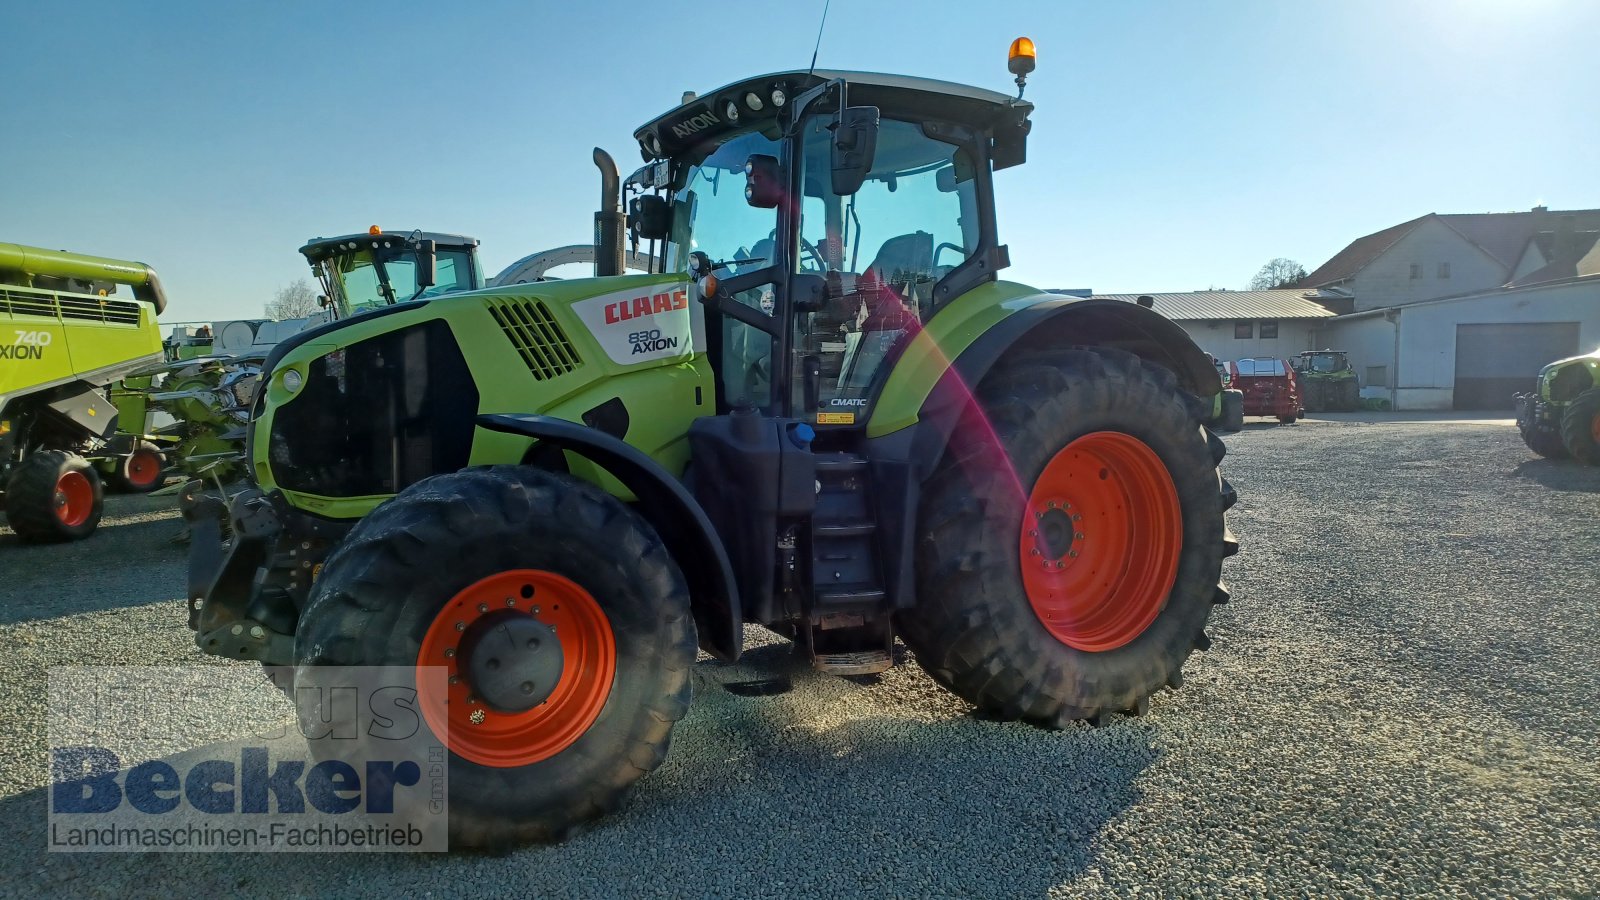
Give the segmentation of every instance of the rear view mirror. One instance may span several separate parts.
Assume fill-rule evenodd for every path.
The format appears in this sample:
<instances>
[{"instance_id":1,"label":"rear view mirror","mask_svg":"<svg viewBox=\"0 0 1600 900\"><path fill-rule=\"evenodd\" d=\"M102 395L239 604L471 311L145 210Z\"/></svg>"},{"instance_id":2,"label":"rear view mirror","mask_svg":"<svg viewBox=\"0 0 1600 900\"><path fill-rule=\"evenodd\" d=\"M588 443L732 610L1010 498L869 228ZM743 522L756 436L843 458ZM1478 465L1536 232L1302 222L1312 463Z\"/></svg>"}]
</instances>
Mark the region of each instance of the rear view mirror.
<instances>
[{"instance_id":1,"label":"rear view mirror","mask_svg":"<svg viewBox=\"0 0 1600 900\"><path fill-rule=\"evenodd\" d=\"M659 195L645 194L633 198L630 202L629 219L635 235L643 240L659 240L666 239L670 233L671 219L669 206L666 200Z\"/></svg>"},{"instance_id":2,"label":"rear view mirror","mask_svg":"<svg viewBox=\"0 0 1600 900\"><path fill-rule=\"evenodd\" d=\"M876 106L847 107L840 111L833 135L831 162L833 193L838 196L851 196L859 190L872 166L880 122L880 112Z\"/></svg>"},{"instance_id":3,"label":"rear view mirror","mask_svg":"<svg viewBox=\"0 0 1600 900\"><path fill-rule=\"evenodd\" d=\"M775 208L782 198L784 188L781 168L776 156L757 154L749 157L744 168L746 178L745 199L750 206L758 208Z\"/></svg>"},{"instance_id":4,"label":"rear view mirror","mask_svg":"<svg viewBox=\"0 0 1600 900\"><path fill-rule=\"evenodd\" d=\"M434 240L421 240L416 242L416 272L415 281L418 288L433 287L436 283L436 246Z\"/></svg>"}]
</instances>

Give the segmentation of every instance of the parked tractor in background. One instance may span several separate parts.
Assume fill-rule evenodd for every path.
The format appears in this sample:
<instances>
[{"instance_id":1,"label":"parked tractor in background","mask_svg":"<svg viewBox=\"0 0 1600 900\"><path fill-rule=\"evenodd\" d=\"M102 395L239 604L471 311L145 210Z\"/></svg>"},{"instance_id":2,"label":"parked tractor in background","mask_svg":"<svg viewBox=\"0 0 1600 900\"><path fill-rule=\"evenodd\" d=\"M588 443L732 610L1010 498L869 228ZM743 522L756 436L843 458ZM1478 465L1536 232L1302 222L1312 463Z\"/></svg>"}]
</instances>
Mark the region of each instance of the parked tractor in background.
<instances>
[{"instance_id":1,"label":"parked tractor in background","mask_svg":"<svg viewBox=\"0 0 1600 900\"><path fill-rule=\"evenodd\" d=\"M996 221L994 173L1024 163L1032 104L1019 99L1033 44L1019 40L1011 56L1019 97L923 78L803 69L742 80L683 102L635 132L645 166L623 181L611 157L597 149L602 205L595 217L595 278L528 282L433 298L418 296L280 342L265 363L242 492L224 497L191 483L182 504L192 528L189 623L205 653L260 662L308 687L344 667L392 664L450 676L418 688L417 709L448 750L450 839L455 846L556 839L617 807L629 787L660 764L688 704L697 646L723 661L739 658L748 621L792 639L798 655L824 672L859 675L889 668L899 636L934 680L994 717L1052 726L1146 712L1153 693L1178 685L1214 606L1229 599L1218 575L1237 544L1223 520L1236 495L1217 469L1226 447L1203 425L1222 386L1210 360L1174 322L1136 304L1064 297L998 279L1009 258ZM622 275L629 231L650 261L650 274ZM295 690L308 722L348 714Z\"/></svg>"},{"instance_id":2,"label":"parked tractor in background","mask_svg":"<svg viewBox=\"0 0 1600 900\"><path fill-rule=\"evenodd\" d=\"M1361 407L1359 379L1345 351L1322 350L1301 352L1293 361L1304 410L1308 412L1353 412Z\"/></svg>"},{"instance_id":3,"label":"parked tractor in background","mask_svg":"<svg viewBox=\"0 0 1600 900\"><path fill-rule=\"evenodd\" d=\"M298 250L306 258L322 291L319 300L322 310L308 317L286 320L235 320L176 327L165 345L168 362L152 375L156 383L145 396L153 408L165 412L172 420L156 430L159 436L177 442L177 456L186 474L214 483L229 484L240 476L247 424L264 362L277 344L295 335L386 306L484 286L484 280L477 256L478 239L459 235L417 231L388 233L374 226L365 233L312 239Z\"/></svg>"},{"instance_id":4,"label":"parked tractor in background","mask_svg":"<svg viewBox=\"0 0 1600 900\"><path fill-rule=\"evenodd\" d=\"M0 489L8 523L23 541L52 541L84 538L96 529L102 514L103 480L129 491L149 490L158 484L166 462L159 448L137 431L118 434L119 412L108 392L109 384L162 358L158 317L167 301L154 271L144 264L13 244L0 244Z\"/></svg>"},{"instance_id":5,"label":"parked tractor in background","mask_svg":"<svg viewBox=\"0 0 1600 900\"><path fill-rule=\"evenodd\" d=\"M1295 369L1283 359L1262 357L1241 359L1229 364L1233 385L1243 392L1243 413L1247 416L1276 417L1280 423L1291 424L1304 415Z\"/></svg>"},{"instance_id":6,"label":"parked tractor in background","mask_svg":"<svg viewBox=\"0 0 1600 900\"><path fill-rule=\"evenodd\" d=\"M1600 465L1600 349L1591 354L1560 360L1548 364L1539 372L1534 391L1515 395L1518 428L1527 446L1539 455L1552 458L1570 457L1589 465Z\"/></svg>"}]
</instances>

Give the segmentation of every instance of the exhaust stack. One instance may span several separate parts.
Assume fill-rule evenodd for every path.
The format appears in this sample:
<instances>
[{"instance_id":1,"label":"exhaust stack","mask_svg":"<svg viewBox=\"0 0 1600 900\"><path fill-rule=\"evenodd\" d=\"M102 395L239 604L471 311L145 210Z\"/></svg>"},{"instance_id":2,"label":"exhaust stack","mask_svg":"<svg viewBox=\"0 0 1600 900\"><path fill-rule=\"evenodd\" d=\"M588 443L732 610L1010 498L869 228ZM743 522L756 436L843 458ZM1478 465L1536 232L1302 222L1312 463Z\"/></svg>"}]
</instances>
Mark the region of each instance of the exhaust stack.
<instances>
[{"instance_id":1,"label":"exhaust stack","mask_svg":"<svg viewBox=\"0 0 1600 900\"><path fill-rule=\"evenodd\" d=\"M594 219L595 276L599 277L625 274L625 268L623 239L627 218L622 208L620 176L616 163L606 151L598 147L593 150L593 160L601 174L602 184L600 205Z\"/></svg>"}]
</instances>

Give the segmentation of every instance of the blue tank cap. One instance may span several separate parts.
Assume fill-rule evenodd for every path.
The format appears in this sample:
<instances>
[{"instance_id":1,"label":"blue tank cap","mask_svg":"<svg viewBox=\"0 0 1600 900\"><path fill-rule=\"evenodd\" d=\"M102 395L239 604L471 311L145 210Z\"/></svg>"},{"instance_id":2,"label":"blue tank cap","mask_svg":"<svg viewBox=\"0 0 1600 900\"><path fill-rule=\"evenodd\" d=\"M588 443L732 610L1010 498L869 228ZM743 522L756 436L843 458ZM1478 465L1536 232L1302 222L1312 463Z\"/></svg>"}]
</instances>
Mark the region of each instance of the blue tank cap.
<instances>
[{"instance_id":1,"label":"blue tank cap","mask_svg":"<svg viewBox=\"0 0 1600 900\"><path fill-rule=\"evenodd\" d=\"M791 439L796 446L803 448L810 444L815 436L815 430L807 423L797 423L790 426L789 433Z\"/></svg>"}]
</instances>

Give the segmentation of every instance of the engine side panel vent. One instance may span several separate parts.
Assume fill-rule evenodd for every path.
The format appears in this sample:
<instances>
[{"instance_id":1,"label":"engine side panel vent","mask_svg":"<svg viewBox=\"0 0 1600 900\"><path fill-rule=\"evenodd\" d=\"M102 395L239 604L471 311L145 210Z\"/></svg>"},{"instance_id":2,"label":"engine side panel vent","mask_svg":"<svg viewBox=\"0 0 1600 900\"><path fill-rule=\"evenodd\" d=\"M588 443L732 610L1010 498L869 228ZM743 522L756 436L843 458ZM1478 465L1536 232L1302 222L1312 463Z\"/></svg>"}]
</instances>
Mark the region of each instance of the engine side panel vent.
<instances>
[{"instance_id":1,"label":"engine side panel vent","mask_svg":"<svg viewBox=\"0 0 1600 900\"><path fill-rule=\"evenodd\" d=\"M488 310L516 349L536 380L547 380L570 372L582 365L582 360L566 334L544 303L537 300L509 298L487 298Z\"/></svg>"}]
</instances>

